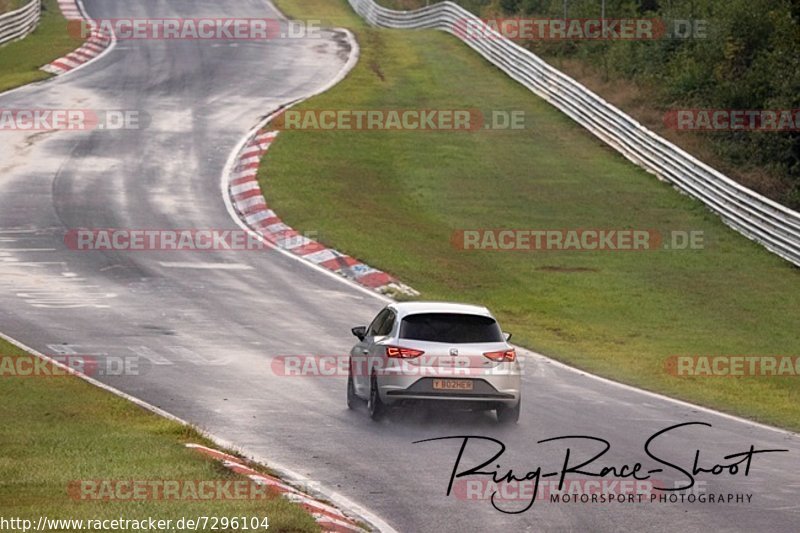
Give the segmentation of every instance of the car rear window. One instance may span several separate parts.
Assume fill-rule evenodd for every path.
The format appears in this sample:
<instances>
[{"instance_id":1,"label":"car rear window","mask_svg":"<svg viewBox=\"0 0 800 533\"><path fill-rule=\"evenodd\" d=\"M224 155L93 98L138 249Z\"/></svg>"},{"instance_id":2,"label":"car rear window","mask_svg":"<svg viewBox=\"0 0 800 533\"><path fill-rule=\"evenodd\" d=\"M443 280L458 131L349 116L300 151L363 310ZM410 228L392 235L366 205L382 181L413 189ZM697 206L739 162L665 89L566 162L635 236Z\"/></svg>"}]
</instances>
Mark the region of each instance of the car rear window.
<instances>
[{"instance_id":1,"label":"car rear window","mask_svg":"<svg viewBox=\"0 0 800 533\"><path fill-rule=\"evenodd\" d=\"M400 337L405 339L456 344L494 342L503 341L502 333L496 321L489 317L475 315L451 313L423 313L406 316L401 322Z\"/></svg>"}]
</instances>

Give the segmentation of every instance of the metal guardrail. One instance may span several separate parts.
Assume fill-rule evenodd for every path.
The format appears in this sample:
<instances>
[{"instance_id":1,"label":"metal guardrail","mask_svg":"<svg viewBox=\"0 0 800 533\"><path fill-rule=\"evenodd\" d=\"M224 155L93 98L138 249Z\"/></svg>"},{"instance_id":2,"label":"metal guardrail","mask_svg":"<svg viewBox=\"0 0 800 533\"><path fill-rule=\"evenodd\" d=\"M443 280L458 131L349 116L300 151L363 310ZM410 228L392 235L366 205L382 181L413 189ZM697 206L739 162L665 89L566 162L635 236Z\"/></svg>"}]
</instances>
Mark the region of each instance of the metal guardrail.
<instances>
[{"instance_id":1,"label":"metal guardrail","mask_svg":"<svg viewBox=\"0 0 800 533\"><path fill-rule=\"evenodd\" d=\"M1 45L13 40L23 38L33 31L38 25L41 15L41 4L40 0L31 0L28 4L16 10L0 15L0 45Z\"/></svg>"},{"instance_id":2,"label":"metal guardrail","mask_svg":"<svg viewBox=\"0 0 800 533\"><path fill-rule=\"evenodd\" d=\"M648 129L571 78L548 64L534 54L488 28L474 15L457 4L447 1L412 11L395 11L380 6L372 0L348 0L353 9L372 25L400 29L438 29L454 35L508 75L554 106L618 151L628 159L692 197L696 198L721 217L724 223L795 265L800 267L800 214L777 203L739 184ZM465 30L467 24L474 24L481 30L479 35L469 36Z\"/></svg>"}]
</instances>

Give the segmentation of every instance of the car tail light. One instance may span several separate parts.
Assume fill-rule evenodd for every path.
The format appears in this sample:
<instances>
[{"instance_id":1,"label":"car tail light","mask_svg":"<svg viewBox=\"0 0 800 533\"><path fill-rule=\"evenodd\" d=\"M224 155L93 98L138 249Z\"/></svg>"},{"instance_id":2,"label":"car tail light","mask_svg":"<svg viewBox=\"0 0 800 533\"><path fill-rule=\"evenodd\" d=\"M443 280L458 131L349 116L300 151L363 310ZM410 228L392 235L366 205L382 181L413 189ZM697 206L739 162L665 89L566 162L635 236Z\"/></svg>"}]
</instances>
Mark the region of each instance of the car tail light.
<instances>
[{"instance_id":1,"label":"car tail light","mask_svg":"<svg viewBox=\"0 0 800 533\"><path fill-rule=\"evenodd\" d=\"M395 358L409 359L418 357L424 354L424 351L407 348L392 346L386 346L386 354L388 357Z\"/></svg>"},{"instance_id":2,"label":"car tail light","mask_svg":"<svg viewBox=\"0 0 800 533\"><path fill-rule=\"evenodd\" d=\"M500 351L488 352L482 354L489 359L496 362L512 362L516 360L516 353L514 348L509 350L504 350Z\"/></svg>"}]
</instances>

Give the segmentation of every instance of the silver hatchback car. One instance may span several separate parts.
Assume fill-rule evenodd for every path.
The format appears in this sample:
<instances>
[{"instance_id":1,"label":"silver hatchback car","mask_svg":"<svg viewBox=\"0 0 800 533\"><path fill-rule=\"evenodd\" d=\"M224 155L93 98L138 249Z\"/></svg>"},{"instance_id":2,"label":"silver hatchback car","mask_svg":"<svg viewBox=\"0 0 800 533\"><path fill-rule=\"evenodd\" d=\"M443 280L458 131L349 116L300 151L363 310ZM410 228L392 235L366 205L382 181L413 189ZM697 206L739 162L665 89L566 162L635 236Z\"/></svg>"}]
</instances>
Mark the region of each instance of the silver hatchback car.
<instances>
[{"instance_id":1,"label":"silver hatchback car","mask_svg":"<svg viewBox=\"0 0 800 533\"><path fill-rule=\"evenodd\" d=\"M507 343L511 335L502 332L496 320L486 307L460 304L432 302L392 303L378 313L370 325L352 328L352 332L359 340L350 353L347 393L347 406L351 408L366 400L370 417L380 419L388 406L425 401L447 402L471 409L496 410L499 422L516 423L519 417L521 400L521 370L514 348Z\"/></svg>"}]
</instances>

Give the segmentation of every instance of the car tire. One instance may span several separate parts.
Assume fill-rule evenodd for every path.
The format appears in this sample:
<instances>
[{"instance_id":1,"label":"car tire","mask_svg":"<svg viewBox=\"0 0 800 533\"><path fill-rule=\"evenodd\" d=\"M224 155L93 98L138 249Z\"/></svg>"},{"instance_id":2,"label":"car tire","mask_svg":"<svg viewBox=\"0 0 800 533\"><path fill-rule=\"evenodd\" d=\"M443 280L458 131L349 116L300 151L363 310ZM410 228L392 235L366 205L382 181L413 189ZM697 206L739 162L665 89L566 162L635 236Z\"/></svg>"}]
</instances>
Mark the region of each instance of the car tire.
<instances>
[{"instance_id":1,"label":"car tire","mask_svg":"<svg viewBox=\"0 0 800 533\"><path fill-rule=\"evenodd\" d=\"M496 408L496 415L499 423L504 424L515 424L519 421L521 402L521 398L514 407L509 407L505 405L501 405Z\"/></svg>"},{"instance_id":2,"label":"car tire","mask_svg":"<svg viewBox=\"0 0 800 533\"><path fill-rule=\"evenodd\" d=\"M367 403L367 409L372 420L377 421L383 417L385 413L385 407L380 398L376 377L373 373L370 383L370 392L369 399Z\"/></svg>"},{"instance_id":3,"label":"car tire","mask_svg":"<svg viewBox=\"0 0 800 533\"><path fill-rule=\"evenodd\" d=\"M352 367L350 367L348 372L347 389L347 405L348 409L354 409L363 401L356 395L352 371Z\"/></svg>"}]
</instances>

